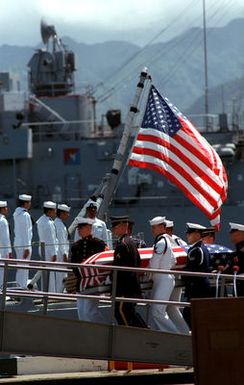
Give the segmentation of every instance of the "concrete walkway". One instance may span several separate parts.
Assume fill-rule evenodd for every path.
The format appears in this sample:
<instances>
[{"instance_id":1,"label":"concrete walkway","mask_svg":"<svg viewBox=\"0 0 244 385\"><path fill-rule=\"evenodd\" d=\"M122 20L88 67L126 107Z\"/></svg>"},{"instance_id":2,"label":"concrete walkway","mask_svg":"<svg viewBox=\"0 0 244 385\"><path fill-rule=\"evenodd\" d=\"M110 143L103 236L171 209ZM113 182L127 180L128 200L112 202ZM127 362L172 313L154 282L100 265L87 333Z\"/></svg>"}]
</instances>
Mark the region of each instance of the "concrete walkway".
<instances>
[{"instance_id":1,"label":"concrete walkway","mask_svg":"<svg viewBox=\"0 0 244 385\"><path fill-rule=\"evenodd\" d=\"M170 368L162 371L156 370L136 370L131 372L123 371L119 371L109 372L105 371L91 372L67 373L57 374L59 373L51 374L20 375L14 376L0 376L0 384L39 384L37 385L46 384L66 384L75 383L85 385L94 385L94 383L101 385L124 385L137 384L141 385L162 384L183 384L194 385L193 380L193 369L188 370L184 368Z\"/></svg>"}]
</instances>

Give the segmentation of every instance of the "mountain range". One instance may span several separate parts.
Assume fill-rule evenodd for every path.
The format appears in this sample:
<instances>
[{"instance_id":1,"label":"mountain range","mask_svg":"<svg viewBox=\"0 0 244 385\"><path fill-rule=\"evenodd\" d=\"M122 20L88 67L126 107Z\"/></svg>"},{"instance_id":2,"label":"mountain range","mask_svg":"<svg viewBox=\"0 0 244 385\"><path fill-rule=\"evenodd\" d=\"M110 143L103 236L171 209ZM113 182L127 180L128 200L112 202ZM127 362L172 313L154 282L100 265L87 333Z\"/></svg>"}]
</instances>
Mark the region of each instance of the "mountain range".
<instances>
[{"instance_id":1,"label":"mountain range","mask_svg":"<svg viewBox=\"0 0 244 385\"><path fill-rule=\"evenodd\" d=\"M187 31L168 41L147 45L142 48L136 45L122 41L112 41L96 44L90 44L80 43L67 37L62 38L63 43L70 49L74 51L76 58L76 71L75 76L77 93L87 89L92 90L101 102L101 110L112 108L120 108L124 113L132 99L139 73L144 66L148 67L154 83L161 93L166 96L184 112L189 113L199 113L204 112L204 90L205 86L203 46L203 32L201 28L189 28ZM209 101L209 112L216 113L223 111L230 112L233 107L233 99L240 110L244 110L244 18L233 20L225 26L207 29L207 50ZM22 88L27 90L27 64L35 49L42 47L42 43L36 47L20 46L11 46L6 44L0 46L0 71L9 71L19 75Z\"/></svg>"}]
</instances>

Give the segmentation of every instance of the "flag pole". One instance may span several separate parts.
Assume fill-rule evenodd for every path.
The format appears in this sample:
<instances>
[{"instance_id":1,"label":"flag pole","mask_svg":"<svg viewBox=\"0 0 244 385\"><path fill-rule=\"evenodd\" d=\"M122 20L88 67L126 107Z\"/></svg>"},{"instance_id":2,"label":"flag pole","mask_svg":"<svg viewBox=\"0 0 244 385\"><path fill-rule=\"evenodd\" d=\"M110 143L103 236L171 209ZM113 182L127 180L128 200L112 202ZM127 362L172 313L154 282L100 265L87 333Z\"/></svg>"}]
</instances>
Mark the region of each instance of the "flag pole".
<instances>
[{"instance_id":1,"label":"flag pole","mask_svg":"<svg viewBox=\"0 0 244 385\"><path fill-rule=\"evenodd\" d=\"M144 68L140 74L139 81L137 85L134 97L132 104L129 109L127 116L123 133L113 164L111 171L107 176L106 187L103 193L104 196L98 211L98 218L103 218L107 210L110 203L119 179L120 175L122 171L122 166L126 160L125 157L126 152L131 133L131 131L135 117L139 110L138 109L139 102L144 88L145 81L150 78L148 74L148 69Z\"/></svg>"},{"instance_id":2,"label":"flag pole","mask_svg":"<svg viewBox=\"0 0 244 385\"><path fill-rule=\"evenodd\" d=\"M129 109L127 116L123 133L112 167L111 172L106 174L102 181L94 193L88 200L84 205L76 217L68 228L69 234L72 234L77 224L78 218L84 216L86 211L86 207L92 202L96 201L97 207L98 207L97 214L97 218L103 219L106 212L111 201L112 197L117 185L120 175L122 171L122 166L125 161L125 155L130 137L132 127L135 117L139 110L138 109L139 102L144 88L145 81L150 78L147 68L143 68L140 74L139 81L137 85L134 97L132 104Z\"/></svg>"}]
</instances>

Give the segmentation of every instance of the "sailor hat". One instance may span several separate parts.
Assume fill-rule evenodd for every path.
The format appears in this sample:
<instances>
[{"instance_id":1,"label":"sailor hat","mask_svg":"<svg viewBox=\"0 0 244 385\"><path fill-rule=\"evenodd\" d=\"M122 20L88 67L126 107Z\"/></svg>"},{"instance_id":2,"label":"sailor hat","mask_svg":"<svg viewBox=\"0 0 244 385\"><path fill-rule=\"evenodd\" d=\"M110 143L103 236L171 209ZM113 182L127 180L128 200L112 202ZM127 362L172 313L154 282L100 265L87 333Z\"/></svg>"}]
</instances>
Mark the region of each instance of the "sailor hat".
<instances>
[{"instance_id":1,"label":"sailor hat","mask_svg":"<svg viewBox=\"0 0 244 385\"><path fill-rule=\"evenodd\" d=\"M8 207L7 206L7 201L0 201L0 208Z\"/></svg>"},{"instance_id":2,"label":"sailor hat","mask_svg":"<svg viewBox=\"0 0 244 385\"><path fill-rule=\"evenodd\" d=\"M218 231L217 230L215 227L205 227L207 228L202 231L202 235L205 236L211 234L213 234Z\"/></svg>"},{"instance_id":3,"label":"sailor hat","mask_svg":"<svg viewBox=\"0 0 244 385\"><path fill-rule=\"evenodd\" d=\"M169 220L165 220L164 223L166 228L170 228L174 226L174 222Z\"/></svg>"},{"instance_id":4,"label":"sailor hat","mask_svg":"<svg viewBox=\"0 0 244 385\"><path fill-rule=\"evenodd\" d=\"M206 230L206 227L199 224L193 223L186 223L186 231L187 233L194 232L199 231L197 232L202 232L202 230Z\"/></svg>"},{"instance_id":5,"label":"sailor hat","mask_svg":"<svg viewBox=\"0 0 244 385\"><path fill-rule=\"evenodd\" d=\"M230 226L230 231L234 230L243 231L244 231L244 225L230 222L229 224Z\"/></svg>"},{"instance_id":6,"label":"sailor hat","mask_svg":"<svg viewBox=\"0 0 244 385\"><path fill-rule=\"evenodd\" d=\"M114 226L120 223L129 223L129 218L126 214L125 216L111 216L110 219L112 226Z\"/></svg>"},{"instance_id":7,"label":"sailor hat","mask_svg":"<svg viewBox=\"0 0 244 385\"><path fill-rule=\"evenodd\" d=\"M77 220L77 225L79 228L79 225L93 225L93 224L95 221L93 219L85 217L79 217Z\"/></svg>"},{"instance_id":8,"label":"sailor hat","mask_svg":"<svg viewBox=\"0 0 244 385\"><path fill-rule=\"evenodd\" d=\"M151 226L156 225L164 224L165 220L165 216L157 216L153 218L154 219L149 220L149 222Z\"/></svg>"},{"instance_id":9,"label":"sailor hat","mask_svg":"<svg viewBox=\"0 0 244 385\"><path fill-rule=\"evenodd\" d=\"M24 194L20 194L18 197L19 200L29 202L31 201L32 197L31 195Z\"/></svg>"},{"instance_id":10,"label":"sailor hat","mask_svg":"<svg viewBox=\"0 0 244 385\"><path fill-rule=\"evenodd\" d=\"M46 208L52 209L56 209L56 205L57 206L55 202L50 201L46 201L43 203L43 207Z\"/></svg>"},{"instance_id":11,"label":"sailor hat","mask_svg":"<svg viewBox=\"0 0 244 385\"><path fill-rule=\"evenodd\" d=\"M96 202L92 202L85 208L88 209L97 209L97 203Z\"/></svg>"},{"instance_id":12,"label":"sailor hat","mask_svg":"<svg viewBox=\"0 0 244 385\"><path fill-rule=\"evenodd\" d=\"M70 212L71 207L70 207L65 204L58 204L57 208L62 211L69 212Z\"/></svg>"}]
</instances>

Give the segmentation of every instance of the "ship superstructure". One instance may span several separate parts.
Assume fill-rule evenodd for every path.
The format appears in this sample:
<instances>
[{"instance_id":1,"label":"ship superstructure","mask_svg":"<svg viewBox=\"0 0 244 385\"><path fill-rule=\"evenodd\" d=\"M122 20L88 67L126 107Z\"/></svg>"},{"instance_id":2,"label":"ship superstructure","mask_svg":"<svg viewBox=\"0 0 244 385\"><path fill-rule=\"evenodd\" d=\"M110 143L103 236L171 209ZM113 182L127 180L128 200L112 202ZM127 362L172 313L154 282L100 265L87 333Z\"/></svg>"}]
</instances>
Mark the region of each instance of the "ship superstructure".
<instances>
[{"instance_id":1,"label":"ship superstructure","mask_svg":"<svg viewBox=\"0 0 244 385\"><path fill-rule=\"evenodd\" d=\"M41 33L44 47L35 51L28 64L29 94L14 90L9 73L0 73L0 167L1 171L0 186L1 198L9 201L10 213L15 206L16 196L21 193L30 193L33 197L32 211L35 220L38 216L44 200L52 200L58 203L65 202L73 207L71 217L74 217L99 184L105 174L109 172L120 141L123 126L120 121L120 112L112 109L106 113L107 120L98 121L96 115L96 100L93 94L88 91L83 94L76 93L74 80L75 66L74 53L67 48L58 37L54 26L50 26L42 22ZM146 240L150 239L148 220L156 215L164 215L175 222L175 231L184 237L185 222L189 221L208 224L207 220L183 195L178 189L160 175L152 171L126 167L122 175L110 208L110 214L128 214L136 223L135 232L144 232ZM243 222L244 206L244 177L243 173L244 151L243 127L233 124L228 126L228 117L222 114L216 121L216 116L209 116L207 130L203 131L196 117L192 118L208 141L213 144L222 159L227 171L229 183L228 198L223 207L222 214L222 223L223 235L218 239L219 243L227 243L225 233L229 221Z\"/></svg>"}]
</instances>

